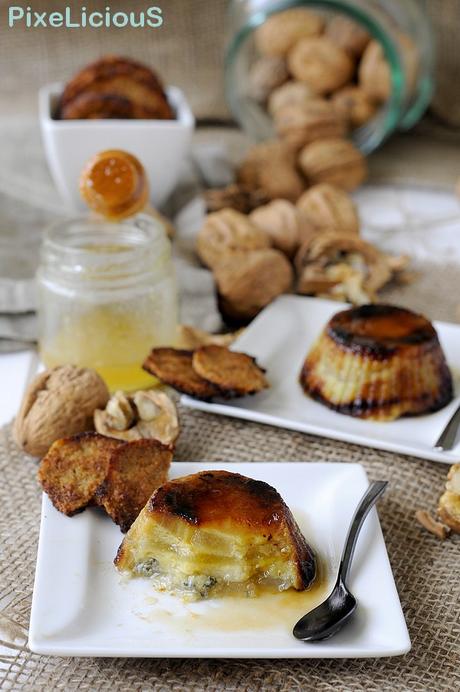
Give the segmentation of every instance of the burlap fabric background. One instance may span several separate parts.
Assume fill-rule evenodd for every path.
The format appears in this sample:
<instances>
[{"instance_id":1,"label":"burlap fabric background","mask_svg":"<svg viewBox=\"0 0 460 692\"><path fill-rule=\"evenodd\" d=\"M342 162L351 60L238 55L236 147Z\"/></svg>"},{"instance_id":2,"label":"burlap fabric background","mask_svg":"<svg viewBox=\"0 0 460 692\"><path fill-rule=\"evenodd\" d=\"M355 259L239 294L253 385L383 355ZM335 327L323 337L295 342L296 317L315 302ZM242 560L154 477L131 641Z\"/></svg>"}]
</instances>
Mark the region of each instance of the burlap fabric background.
<instances>
[{"instance_id":1,"label":"burlap fabric background","mask_svg":"<svg viewBox=\"0 0 460 692\"><path fill-rule=\"evenodd\" d=\"M19 113L34 110L36 106L36 91L39 86L52 81L67 80L77 68L104 53L120 53L136 57L156 66L167 83L176 84L184 89L198 118L225 118L229 116L225 101L222 74L228 0L167 0L159 4L163 9L166 24L159 31L130 29L103 31L93 29L79 30L64 30L8 28L6 16L9 1L0 0L0 64L3 70L0 85L0 113ZM445 122L460 128L460 94L451 88L457 82L460 71L460 58L458 50L458 33L460 29L460 5L458 0L417 0L426 7L435 32L438 58L436 72L437 89L431 110ZM69 0L64 4L77 9L83 5L94 10L110 5L113 10L144 9L149 3L128 3L124 0L89 0L88 2ZM40 5L39 10L62 10L63 3L58 0L44 0Z\"/></svg>"},{"instance_id":2,"label":"burlap fabric background","mask_svg":"<svg viewBox=\"0 0 460 692\"><path fill-rule=\"evenodd\" d=\"M413 519L416 508L434 508L445 478L445 466L258 425L181 409L182 432L176 455L176 460L243 461L259 460L275 462L281 460L363 463L371 479L388 479L391 487L379 505L379 513L392 566L413 644L413 650L405 657L367 660L190 660L116 659L65 659L40 656L30 653L26 645L40 516L40 490L35 479L37 463L16 450L8 426L0 431L0 505L1 509L0 598L3 612L0 619L0 687L35 692L53 690L122 690L126 692L145 690L216 690L246 691L259 690L355 690L369 692L377 690L452 691L460 687L460 633L459 620L460 582L458 575L460 556L460 537L442 543L422 529Z\"/></svg>"}]
</instances>

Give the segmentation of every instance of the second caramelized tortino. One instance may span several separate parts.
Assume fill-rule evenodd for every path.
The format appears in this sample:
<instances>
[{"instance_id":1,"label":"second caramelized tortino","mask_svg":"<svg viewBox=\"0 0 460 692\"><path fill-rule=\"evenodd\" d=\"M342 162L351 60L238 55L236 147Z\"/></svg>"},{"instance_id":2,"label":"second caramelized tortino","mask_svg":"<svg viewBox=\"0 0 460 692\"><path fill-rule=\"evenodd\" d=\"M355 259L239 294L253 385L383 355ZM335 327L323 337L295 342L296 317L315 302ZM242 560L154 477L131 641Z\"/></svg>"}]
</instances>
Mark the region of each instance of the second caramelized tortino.
<instances>
[{"instance_id":1,"label":"second caramelized tortino","mask_svg":"<svg viewBox=\"0 0 460 692\"><path fill-rule=\"evenodd\" d=\"M314 399L341 413L358 417L380 421L390 421L406 415L419 415L436 411L445 406L453 397L452 378L435 330L431 323L424 317L405 309L387 305L366 305L340 312L332 318L306 358L300 376L300 382L305 392Z\"/></svg>"}]
</instances>

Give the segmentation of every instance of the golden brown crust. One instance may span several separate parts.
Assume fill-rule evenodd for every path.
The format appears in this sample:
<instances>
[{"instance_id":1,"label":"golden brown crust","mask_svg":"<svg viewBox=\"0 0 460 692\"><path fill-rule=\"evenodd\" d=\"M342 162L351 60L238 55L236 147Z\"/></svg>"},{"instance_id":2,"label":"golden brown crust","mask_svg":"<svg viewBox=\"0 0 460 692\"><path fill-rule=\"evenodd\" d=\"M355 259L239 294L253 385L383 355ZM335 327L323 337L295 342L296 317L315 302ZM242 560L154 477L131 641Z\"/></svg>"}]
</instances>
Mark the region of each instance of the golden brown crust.
<instances>
[{"instance_id":1,"label":"golden brown crust","mask_svg":"<svg viewBox=\"0 0 460 692\"><path fill-rule=\"evenodd\" d=\"M111 453L125 443L121 441L106 437L94 432L87 432L78 434L68 438L57 440L52 446L41 462L38 472L38 480L56 508L63 513L69 516L81 511L92 501L97 487L101 484L107 473Z\"/></svg>"},{"instance_id":2,"label":"golden brown crust","mask_svg":"<svg viewBox=\"0 0 460 692\"><path fill-rule=\"evenodd\" d=\"M360 307L339 312L331 319L317 342L310 351L304 363L300 376L300 382L304 390L309 396L337 412L357 417L375 420L394 420L402 416L426 414L441 409L452 399L453 391L452 378L434 328L426 318L404 309L388 305L364 305Z\"/></svg>"},{"instance_id":3,"label":"golden brown crust","mask_svg":"<svg viewBox=\"0 0 460 692\"><path fill-rule=\"evenodd\" d=\"M216 345L208 345L197 349L193 355L193 369L202 377L218 387L229 395L244 395L256 393L269 386L263 371L257 364L254 358L246 354L232 351L225 347Z\"/></svg>"},{"instance_id":4,"label":"golden brown crust","mask_svg":"<svg viewBox=\"0 0 460 692\"><path fill-rule=\"evenodd\" d=\"M208 400L220 395L223 393L219 388L201 377L194 370L192 365L193 351L163 347L153 349L143 364L143 369L155 376L164 383L169 385L178 391L204 400Z\"/></svg>"},{"instance_id":5,"label":"golden brown crust","mask_svg":"<svg viewBox=\"0 0 460 692\"><path fill-rule=\"evenodd\" d=\"M72 102L83 94L90 92L101 95L110 94L127 99L131 103L133 108L142 108L151 113L150 117L161 119L170 119L174 116L168 103L160 80L156 74L149 68L136 61L118 56L108 55L82 69L66 86L61 98L60 109L60 117L69 117Z\"/></svg>"},{"instance_id":6,"label":"golden brown crust","mask_svg":"<svg viewBox=\"0 0 460 692\"><path fill-rule=\"evenodd\" d=\"M142 103L138 103L127 97L115 92L105 92L89 90L78 95L61 109L60 115L62 120L91 119L159 119L159 112L166 107L162 103L160 97L158 100L158 108L153 109L147 107Z\"/></svg>"},{"instance_id":7,"label":"golden brown crust","mask_svg":"<svg viewBox=\"0 0 460 692\"><path fill-rule=\"evenodd\" d=\"M141 439L120 446L111 452L107 475L104 480L95 491L95 499L106 511L115 523L119 525L123 533L128 530L154 491L161 485L166 482L173 454L173 447L165 445L156 440L150 439Z\"/></svg>"}]
</instances>

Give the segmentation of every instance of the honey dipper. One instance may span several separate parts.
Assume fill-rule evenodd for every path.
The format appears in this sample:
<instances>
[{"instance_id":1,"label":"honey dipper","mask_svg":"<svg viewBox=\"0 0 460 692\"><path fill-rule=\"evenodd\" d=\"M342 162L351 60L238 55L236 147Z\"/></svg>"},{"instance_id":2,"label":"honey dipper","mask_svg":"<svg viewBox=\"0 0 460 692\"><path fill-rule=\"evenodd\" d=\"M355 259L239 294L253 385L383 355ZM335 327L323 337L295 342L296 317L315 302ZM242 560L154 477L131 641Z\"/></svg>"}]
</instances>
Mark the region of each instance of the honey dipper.
<instances>
[{"instance_id":1,"label":"honey dipper","mask_svg":"<svg viewBox=\"0 0 460 692\"><path fill-rule=\"evenodd\" d=\"M126 151L113 149L101 152L92 157L83 168L79 181L80 193L85 203L95 212L112 221L118 221L134 215L142 211L152 216L164 225L168 235L172 235L174 231L172 224L157 211L150 206L149 199L149 185L147 175L143 166L137 158Z\"/></svg>"}]
</instances>

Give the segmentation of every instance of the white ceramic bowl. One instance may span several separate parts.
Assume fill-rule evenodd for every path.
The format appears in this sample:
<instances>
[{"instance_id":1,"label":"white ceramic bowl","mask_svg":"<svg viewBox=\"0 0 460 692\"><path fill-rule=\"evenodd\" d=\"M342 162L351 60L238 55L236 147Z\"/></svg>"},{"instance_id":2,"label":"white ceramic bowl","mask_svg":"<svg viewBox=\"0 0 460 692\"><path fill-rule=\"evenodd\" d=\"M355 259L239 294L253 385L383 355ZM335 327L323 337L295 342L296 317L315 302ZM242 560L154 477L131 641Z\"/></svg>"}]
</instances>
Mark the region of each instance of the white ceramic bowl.
<instances>
[{"instance_id":1,"label":"white ceramic bowl","mask_svg":"<svg viewBox=\"0 0 460 692\"><path fill-rule=\"evenodd\" d=\"M123 120L119 119L83 120L55 120L52 116L63 88L62 84L51 84L42 88L39 93L39 114L43 141L49 168L56 186L66 203L75 209L82 209L78 186L79 176L84 165L92 156L101 151L114 148L125 150L137 156L144 166L149 177L152 203L158 208L173 190L181 173L183 160L189 154L195 122L192 112L182 92L176 87L166 88L168 100L177 116L177 120Z\"/></svg>"}]
</instances>

